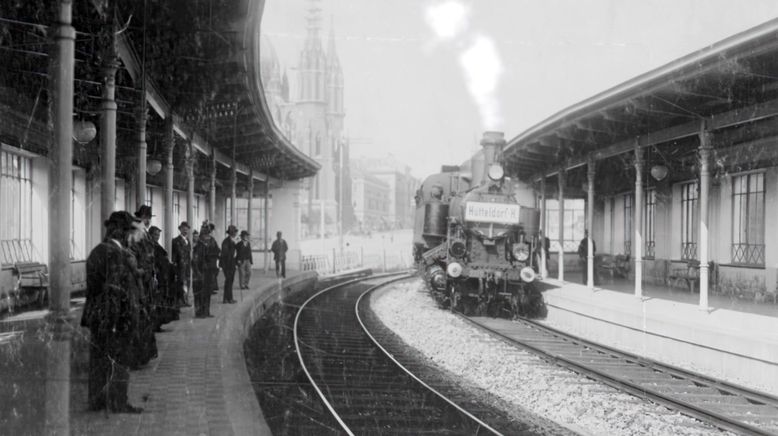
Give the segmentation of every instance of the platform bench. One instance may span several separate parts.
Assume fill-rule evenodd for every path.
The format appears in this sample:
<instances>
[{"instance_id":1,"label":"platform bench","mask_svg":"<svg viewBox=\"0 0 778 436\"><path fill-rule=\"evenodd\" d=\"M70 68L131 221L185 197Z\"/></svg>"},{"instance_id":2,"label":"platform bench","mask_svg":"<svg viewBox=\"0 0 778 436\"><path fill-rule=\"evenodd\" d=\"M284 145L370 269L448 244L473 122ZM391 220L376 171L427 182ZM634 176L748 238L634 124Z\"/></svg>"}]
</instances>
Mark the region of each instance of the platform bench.
<instances>
[{"instance_id":1,"label":"platform bench","mask_svg":"<svg viewBox=\"0 0 778 436\"><path fill-rule=\"evenodd\" d=\"M668 283L670 287L680 284L689 289L690 293L694 293L694 290L698 285L700 278L700 262L696 260L690 260L688 261L683 261L684 265L680 267L672 268L668 276ZM716 266L714 262L709 262L709 281L715 288L716 280Z\"/></svg>"},{"instance_id":2,"label":"platform bench","mask_svg":"<svg viewBox=\"0 0 778 436\"><path fill-rule=\"evenodd\" d=\"M598 255L599 259L595 263L601 273L608 273L611 278L616 277L626 278L629 273L630 267L629 257L624 255L614 255L605 254L603 255Z\"/></svg>"},{"instance_id":3,"label":"platform bench","mask_svg":"<svg viewBox=\"0 0 778 436\"><path fill-rule=\"evenodd\" d=\"M13 271L17 278L18 282L17 298L20 299L29 295L36 295L38 302L42 304L45 302L48 293L49 279L47 265L36 262L20 262L13 265Z\"/></svg>"}]
</instances>

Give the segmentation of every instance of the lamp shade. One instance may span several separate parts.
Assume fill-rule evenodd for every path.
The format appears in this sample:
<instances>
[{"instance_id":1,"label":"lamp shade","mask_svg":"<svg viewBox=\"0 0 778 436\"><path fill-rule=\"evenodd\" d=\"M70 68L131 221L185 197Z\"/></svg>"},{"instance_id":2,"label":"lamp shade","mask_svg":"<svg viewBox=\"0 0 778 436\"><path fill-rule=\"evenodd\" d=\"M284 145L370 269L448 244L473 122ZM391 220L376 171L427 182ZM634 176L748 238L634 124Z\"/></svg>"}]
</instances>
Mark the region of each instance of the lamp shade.
<instances>
[{"instance_id":1,"label":"lamp shade","mask_svg":"<svg viewBox=\"0 0 778 436\"><path fill-rule=\"evenodd\" d=\"M91 121L85 120L76 120L73 124L73 139L77 142L81 144L85 144L91 142L96 136L97 130L95 125Z\"/></svg>"},{"instance_id":2,"label":"lamp shade","mask_svg":"<svg viewBox=\"0 0 778 436\"><path fill-rule=\"evenodd\" d=\"M662 165L656 165L652 167L650 171L651 175L655 180L660 181L664 179L667 175L668 173L668 169L666 166Z\"/></svg>"},{"instance_id":3,"label":"lamp shade","mask_svg":"<svg viewBox=\"0 0 778 436\"><path fill-rule=\"evenodd\" d=\"M162 163L159 160L155 159L151 159L147 161L147 173L153 176L157 174L161 171L162 167Z\"/></svg>"}]
</instances>

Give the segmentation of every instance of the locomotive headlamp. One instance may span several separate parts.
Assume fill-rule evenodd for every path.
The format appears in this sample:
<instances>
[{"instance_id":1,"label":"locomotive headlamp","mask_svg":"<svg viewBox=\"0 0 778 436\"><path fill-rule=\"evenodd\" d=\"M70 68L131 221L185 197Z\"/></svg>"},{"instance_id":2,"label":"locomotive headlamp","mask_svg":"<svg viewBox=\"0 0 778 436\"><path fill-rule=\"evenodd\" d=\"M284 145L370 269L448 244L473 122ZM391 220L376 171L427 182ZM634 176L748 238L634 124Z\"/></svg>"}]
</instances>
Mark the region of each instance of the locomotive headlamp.
<instances>
[{"instance_id":1,"label":"locomotive headlamp","mask_svg":"<svg viewBox=\"0 0 778 436\"><path fill-rule=\"evenodd\" d=\"M448 275L454 278L455 278L459 277L462 273L463 270L462 265L456 262L451 262L447 267L447 271Z\"/></svg>"},{"instance_id":2,"label":"locomotive headlamp","mask_svg":"<svg viewBox=\"0 0 778 436\"><path fill-rule=\"evenodd\" d=\"M462 241L455 241L450 244L449 252L453 257L460 258L464 256L466 252L466 244Z\"/></svg>"},{"instance_id":3,"label":"locomotive headlamp","mask_svg":"<svg viewBox=\"0 0 778 436\"><path fill-rule=\"evenodd\" d=\"M521 279L525 282L529 283L533 282L536 278L536 274L534 270L530 267L525 267L521 269L520 274Z\"/></svg>"},{"instance_id":4,"label":"locomotive headlamp","mask_svg":"<svg viewBox=\"0 0 778 436\"><path fill-rule=\"evenodd\" d=\"M504 176L504 170L502 166L498 164L493 164L489 166L488 171L487 173L489 178L494 181L498 181L502 179Z\"/></svg>"},{"instance_id":5,"label":"locomotive headlamp","mask_svg":"<svg viewBox=\"0 0 778 436\"><path fill-rule=\"evenodd\" d=\"M512 249L512 253L515 259L521 262L526 261L529 257L529 246L524 243L514 243Z\"/></svg>"}]
</instances>

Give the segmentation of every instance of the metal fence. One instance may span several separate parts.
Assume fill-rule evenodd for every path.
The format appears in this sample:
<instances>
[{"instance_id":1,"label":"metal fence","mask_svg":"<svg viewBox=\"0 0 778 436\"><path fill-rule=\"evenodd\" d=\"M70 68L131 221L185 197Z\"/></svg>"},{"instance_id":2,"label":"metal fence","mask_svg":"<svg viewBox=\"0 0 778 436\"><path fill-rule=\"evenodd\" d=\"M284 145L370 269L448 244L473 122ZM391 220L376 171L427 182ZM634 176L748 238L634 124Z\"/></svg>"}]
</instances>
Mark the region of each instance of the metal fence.
<instances>
[{"instance_id":1,"label":"metal fence","mask_svg":"<svg viewBox=\"0 0 778 436\"><path fill-rule=\"evenodd\" d=\"M413 260L410 250L361 250L346 250L341 252L336 250L326 254L300 255L300 268L304 271L315 271L321 275L336 274L345 271L360 268L370 268L377 271L383 271L412 268Z\"/></svg>"}]
</instances>

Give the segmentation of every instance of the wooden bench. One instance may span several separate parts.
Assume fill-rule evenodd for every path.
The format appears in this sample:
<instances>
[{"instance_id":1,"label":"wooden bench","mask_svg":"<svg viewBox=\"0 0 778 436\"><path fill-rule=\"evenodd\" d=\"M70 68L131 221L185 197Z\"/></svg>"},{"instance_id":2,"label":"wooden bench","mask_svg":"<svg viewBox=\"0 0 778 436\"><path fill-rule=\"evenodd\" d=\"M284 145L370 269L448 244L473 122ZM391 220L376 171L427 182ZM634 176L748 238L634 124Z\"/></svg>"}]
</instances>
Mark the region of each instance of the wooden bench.
<instances>
[{"instance_id":1,"label":"wooden bench","mask_svg":"<svg viewBox=\"0 0 778 436\"><path fill-rule=\"evenodd\" d=\"M48 269L46 264L35 262L19 262L14 264L13 273L17 281L15 296L17 300L24 300L31 296L32 302L36 300L43 306L47 297L49 284ZM27 301L21 301L23 305Z\"/></svg>"},{"instance_id":2,"label":"wooden bench","mask_svg":"<svg viewBox=\"0 0 778 436\"><path fill-rule=\"evenodd\" d=\"M595 263L599 272L609 274L611 278L617 277L626 278L630 270L630 260L629 256L619 254L617 255L604 254L595 256Z\"/></svg>"},{"instance_id":3,"label":"wooden bench","mask_svg":"<svg viewBox=\"0 0 778 436\"><path fill-rule=\"evenodd\" d=\"M681 261L681 263L686 264L680 267L672 268L668 276L668 283L671 288L675 285L684 284L684 287L689 289L690 293L694 293L694 289L698 286L700 278L700 262L696 260ZM716 266L714 262L709 262L708 274L709 278L709 282L715 289L716 285Z\"/></svg>"}]
</instances>

